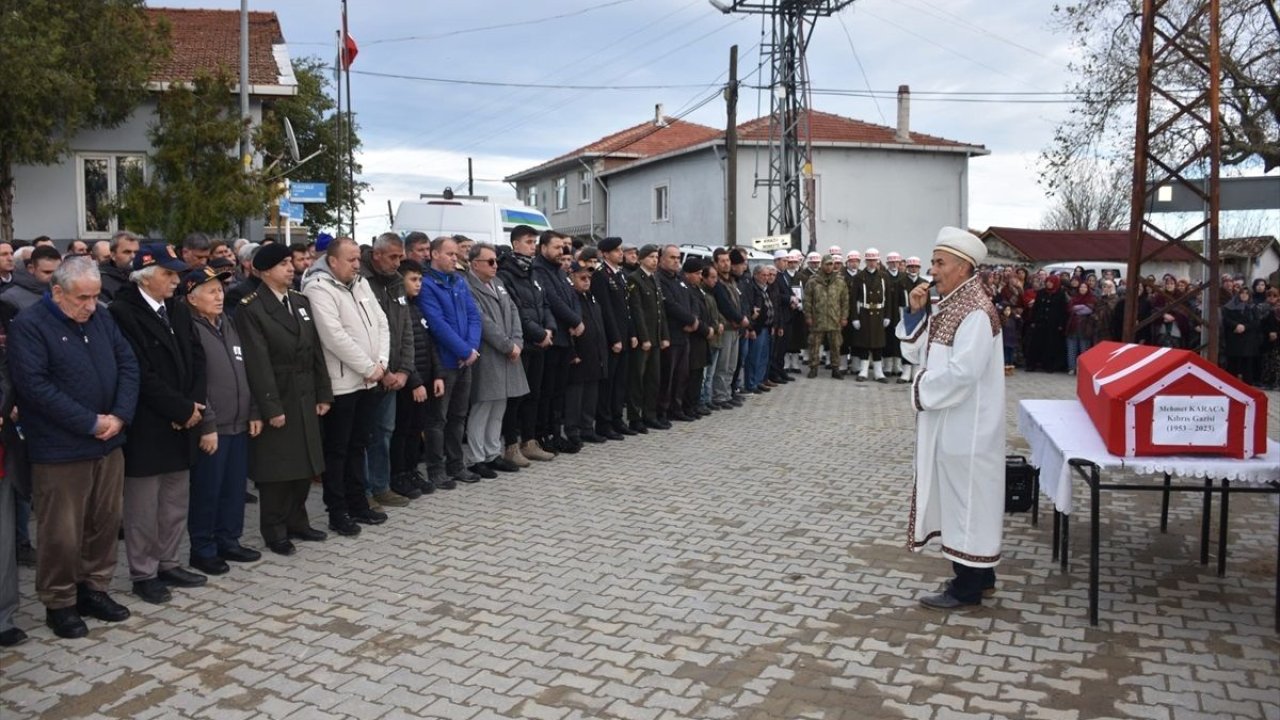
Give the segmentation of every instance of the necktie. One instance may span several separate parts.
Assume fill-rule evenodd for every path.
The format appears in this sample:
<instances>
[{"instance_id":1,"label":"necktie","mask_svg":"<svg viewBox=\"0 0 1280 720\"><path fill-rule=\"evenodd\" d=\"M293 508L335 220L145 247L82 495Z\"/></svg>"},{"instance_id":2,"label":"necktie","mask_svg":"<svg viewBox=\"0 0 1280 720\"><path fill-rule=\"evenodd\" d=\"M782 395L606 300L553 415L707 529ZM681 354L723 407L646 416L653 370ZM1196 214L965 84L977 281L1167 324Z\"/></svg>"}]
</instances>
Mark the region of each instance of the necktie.
<instances>
[{"instance_id":1,"label":"necktie","mask_svg":"<svg viewBox=\"0 0 1280 720\"><path fill-rule=\"evenodd\" d=\"M282 299L282 303L287 314L292 315L291 303L290 303L288 294L286 293Z\"/></svg>"},{"instance_id":2,"label":"necktie","mask_svg":"<svg viewBox=\"0 0 1280 720\"><path fill-rule=\"evenodd\" d=\"M162 305L158 307L157 313L165 327L172 330L171 324L165 306Z\"/></svg>"}]
</instances>

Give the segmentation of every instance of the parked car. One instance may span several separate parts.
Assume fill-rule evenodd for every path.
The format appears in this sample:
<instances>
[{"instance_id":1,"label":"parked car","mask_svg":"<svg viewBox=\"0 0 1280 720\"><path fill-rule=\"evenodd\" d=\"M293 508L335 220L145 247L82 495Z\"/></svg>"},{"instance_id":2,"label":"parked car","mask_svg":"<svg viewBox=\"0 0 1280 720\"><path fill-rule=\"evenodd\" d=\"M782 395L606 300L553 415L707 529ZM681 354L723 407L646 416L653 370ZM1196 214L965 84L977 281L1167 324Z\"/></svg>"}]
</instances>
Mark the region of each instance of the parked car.
<instances>
[{"instance_id":1,"label":"parked car","mask_svg":"<svg viewBox=\"0 0 1280 720\"><path fill-rule=\"evenodd\" d=\"M520 205L494 202L483 196L455 196L447 193L443 195L425 195L419 200L402 201L397 209L391 229L402 236L413 231L423 232L432 237L461 234L475 241L501 246L510 246L510 230L519 225L527 225L539 232L552 228L547 218L536 209Z\"/></svg>"}]
</instances>

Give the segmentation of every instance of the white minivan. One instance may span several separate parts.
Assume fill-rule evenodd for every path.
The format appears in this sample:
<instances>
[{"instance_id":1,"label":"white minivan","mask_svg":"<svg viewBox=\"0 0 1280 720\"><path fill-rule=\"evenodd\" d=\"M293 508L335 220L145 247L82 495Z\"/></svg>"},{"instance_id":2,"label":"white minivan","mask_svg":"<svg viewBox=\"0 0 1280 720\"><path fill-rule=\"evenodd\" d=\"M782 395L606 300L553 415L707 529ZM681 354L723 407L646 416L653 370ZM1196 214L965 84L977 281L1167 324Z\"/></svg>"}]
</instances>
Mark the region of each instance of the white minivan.
<instances>
[{"instance_id":1,"label":"white minivan","mask_svg":"<svg viewBox=\"0 0 1280 720\"><path fill-rule=\"evenodd\" d=\"M552 228L547 218L536 209L512 203L493 202L482 196L455 196L447 195L424 195L418 200L402 201L397 209L392 226L393 231L403 236L412 231L420 231L432 238L443 235L464 235L474 241L506 246L510 246L510 231L518 225L528 225L539 233Z\"/></svg>"}]
</instances>

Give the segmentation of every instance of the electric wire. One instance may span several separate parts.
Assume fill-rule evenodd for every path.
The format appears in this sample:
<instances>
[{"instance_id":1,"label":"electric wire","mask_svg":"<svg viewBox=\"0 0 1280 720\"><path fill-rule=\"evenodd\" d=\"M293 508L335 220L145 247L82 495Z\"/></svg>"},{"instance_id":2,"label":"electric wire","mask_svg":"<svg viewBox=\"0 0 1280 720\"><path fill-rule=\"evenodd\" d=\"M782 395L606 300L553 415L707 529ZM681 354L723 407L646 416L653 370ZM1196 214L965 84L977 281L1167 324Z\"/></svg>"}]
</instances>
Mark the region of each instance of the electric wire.
<instances>
[{"instance_id":1,"label":"electric wire","mask_svg":"<svg viewBox=\"0 0 1280 720\"><path fill-rule=\"evenodd\" d=\"M635 0L612 0L574 11L538 18L463 29L427 35L377 39L366 41L365 45L375 45L424 40L434 40L487 31L540 24L557 20L580 16L598 10L633 2Z\"/></svg>"},{"instance_id":2,"label":"electric wire","mask_svg":"<svg viewBox=\"0 0 1280 720\"><path fill-rule=\"evenodd\" d=\"M848 41L850 49L866 86L867 91L871 93L871 85L864 67L861 61L851 34L841 14L837 14L836 16L845 35ZM888 123L877 99L873 97L873 103L883 125Z\"/></svg>"}]
</instances>

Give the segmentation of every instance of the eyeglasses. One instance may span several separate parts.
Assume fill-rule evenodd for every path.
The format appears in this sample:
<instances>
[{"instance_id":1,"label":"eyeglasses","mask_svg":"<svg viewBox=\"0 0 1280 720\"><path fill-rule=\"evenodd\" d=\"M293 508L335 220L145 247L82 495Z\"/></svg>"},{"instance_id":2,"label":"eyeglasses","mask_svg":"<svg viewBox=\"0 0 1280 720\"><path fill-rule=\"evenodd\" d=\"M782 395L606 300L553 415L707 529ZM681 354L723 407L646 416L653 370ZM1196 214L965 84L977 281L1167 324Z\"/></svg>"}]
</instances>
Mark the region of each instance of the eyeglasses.
<instances>
[{"instance_id":1,"label":"eyeglasses","mask_svg":"<svg viewBox=\"0 0 1280 720\"><path fill-rule=\"evenodd\" d=\"M472 262L475 262L485 264L491 266L497 265L497 258L488 258L486 259L479 259Z\"/></svg>"}]
</instances>

